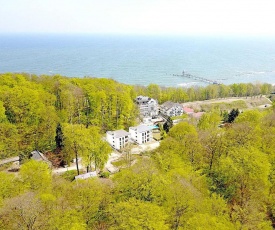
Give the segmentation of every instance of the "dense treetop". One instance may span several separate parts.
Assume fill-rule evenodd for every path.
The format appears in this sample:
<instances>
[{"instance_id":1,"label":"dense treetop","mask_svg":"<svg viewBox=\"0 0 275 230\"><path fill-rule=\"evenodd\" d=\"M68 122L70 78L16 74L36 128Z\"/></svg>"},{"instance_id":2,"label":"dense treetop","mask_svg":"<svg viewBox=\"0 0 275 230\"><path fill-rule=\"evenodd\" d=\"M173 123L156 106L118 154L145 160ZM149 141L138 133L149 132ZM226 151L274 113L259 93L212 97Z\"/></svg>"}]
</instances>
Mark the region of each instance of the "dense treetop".
<instances>
[{"instance_id":1,"label":"dense treetop","mask_svg":"<svg viewBox=\"0 0 275 230\"><path fill-rule=\"evenodd\" d=\"M101 133L111 130L127 128L135 124L138 116L138 112L133 102L134 98L138 95L147 95L158 100L160 104L169 100L177 102L184 102L198 100L204 100L214 98L221 98L231 96L254 96L272 92L272 85L268 84L251 84L215 85L210 85L206 87L182 88L161 87L154 84L147 86L132 86L119 83L111 79L88 78L70 78L59 76L48 76L44 75L40 76L25 74L18 74L8 73L0 75L0 132L3 137L0 146L0 158L16 155L19 152L24 155L28 153L33 149L38 149L42 151L47 151L55 148L55 132L59 123L64 124L68 123L73 124L79 124L85 126L86 128L94 126L99 128Z\"/></svg>"},{"instance_id":2,"label":"dense treetop","mask_svg":"<svg viewBox=\"0 0 275 230\"><path fill-rule=\"evenodd\" d=\"M221 128L219 126L225 115L215 109L203 116L199 122L192 120L179 123L171 128L158 149L143 154L133 166L129 166L107 179L96 178L85 180L72 181L66 176L52 175L51 170L46 163L26 160L17 174L0 172L0 229L113 229L273 229L275 218L275 114L274 107L263 110L249 110L239 113L232 122ZM178 88L163 88L153 84L146 87L125 85L109 79L86 78L82 79L53 76L32 76L21 74L2 74L0 78L0 153L2 158L21 154L26 157L34 148L44 152L56 150L67 153L68 161L76 155L81 155L86 166L91 168L91 163L101 169L108 156L109 150L100 136L108 129L126 128L135 124L138 113L132 100L139 94L151 96L162 102L169 100L180 102L230 96L251 96L272 92L272 86L267 84L234 84L229 86L219 85L186 89Z\"/></svg>"}]
</instances>

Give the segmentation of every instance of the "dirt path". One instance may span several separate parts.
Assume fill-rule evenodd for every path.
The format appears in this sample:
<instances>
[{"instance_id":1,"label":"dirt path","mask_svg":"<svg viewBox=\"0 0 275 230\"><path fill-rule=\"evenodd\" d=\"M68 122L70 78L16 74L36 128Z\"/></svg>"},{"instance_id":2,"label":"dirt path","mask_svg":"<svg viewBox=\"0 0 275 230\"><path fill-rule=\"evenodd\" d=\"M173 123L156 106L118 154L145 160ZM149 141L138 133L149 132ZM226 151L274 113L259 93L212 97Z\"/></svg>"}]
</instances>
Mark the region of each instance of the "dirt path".
<instances>
[{"instance_id":1,"label":"dirt path","mask_svg":"<svg viewBox=\"0 0 275 230\"><path fill-rule=\"evenodd\" d=\"M156 141L152 141L152 142L137 146L133 147L131 150L131 154L139 154L145 151L150 151L159 147L160 143ZM113 165L112 162L119 160L122 156L122 154L117 152L112 152L110 155L108 160L106 164L105 165L105 169L109 171L111 173L115 173L119 171L119 168ZM136 163L136 161L135 159L133 163L132 161L132 164Z\"/></svg>"},{"instance_id":2,"label":"dirt path","mask_svg":"<svg viewBox=\"0 0 275 230\"><path fill-rule=\"evenodd\" d=\"M118 170L120 170L111 163L117 160L122 157L122 154L116 152L112 152L109 157L107 163L105 165L105 169L107 169L110 173L114 173L118 171Z\"/></svg>"},{"instance_id":3,"label":"dirt path","mask_svg":"<svg viewBox=\"0 0 275 230\"><path fill-rule=\"evenodd\" d=\"M52 173L55 174L61 174L67 171L73 170L77 170L76 165L75 163L71 165L71 166L63 168L63 167L55 169L52 170ZM79 169L80 171L83 167L81 163L79 163Z\"/></svg>"}]
</instances>

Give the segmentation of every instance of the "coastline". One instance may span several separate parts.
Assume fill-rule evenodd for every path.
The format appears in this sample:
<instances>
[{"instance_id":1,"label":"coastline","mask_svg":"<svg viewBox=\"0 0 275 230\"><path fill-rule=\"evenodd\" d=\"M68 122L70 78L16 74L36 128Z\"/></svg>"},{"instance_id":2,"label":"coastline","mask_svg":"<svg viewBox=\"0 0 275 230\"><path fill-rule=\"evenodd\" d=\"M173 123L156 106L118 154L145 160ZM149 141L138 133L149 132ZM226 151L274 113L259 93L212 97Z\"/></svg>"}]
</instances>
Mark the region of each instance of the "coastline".
<instances>
[{"instance_id":1,"label":"coastline","mask_svg":"<svg viewBox=\"0 0 275 230\"><path fill-rule=\"evenodd\" d=\"M54 75L58 74L70 77L77 77L94 76L100 78L112 78L122 83L131 84L147 85L154 83L163 86L205 85L190 79L171 76L175 74L179 74L184 70L193 75L214 80L220 80L222 84L266 82L275 85L275 42L269 38L233 38L211 37L170 37L152 36L76 35L49 35L38 34L34 36L16 34L9 37L0 36L0 72L24 72L37 75L44 74Z\"/></svg>"}]
</instances>

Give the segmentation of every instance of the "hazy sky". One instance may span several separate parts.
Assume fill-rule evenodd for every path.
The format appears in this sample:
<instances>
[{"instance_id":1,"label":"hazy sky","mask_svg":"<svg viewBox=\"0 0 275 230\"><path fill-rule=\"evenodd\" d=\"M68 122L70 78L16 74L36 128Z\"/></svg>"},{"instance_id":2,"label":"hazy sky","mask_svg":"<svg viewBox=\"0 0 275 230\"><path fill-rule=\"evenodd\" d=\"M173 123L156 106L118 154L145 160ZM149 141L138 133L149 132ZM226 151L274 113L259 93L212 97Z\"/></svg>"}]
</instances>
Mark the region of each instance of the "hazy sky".
<instances>
[{"instance_id":1,"label":"hazy sky","mask_svg":"<svg viewBox=\"0 0 275 230\"><path fill-rule=\"evenodd\" d=\"M5 33L9 32L68 33L108 33L131 34L163 34L167 35L176 34L180 35L185 34L193 35L200 34L214 35L219 34L246 35L275 35L275 0L0 0L0 32Z\"/></svg>"}]
</instances>

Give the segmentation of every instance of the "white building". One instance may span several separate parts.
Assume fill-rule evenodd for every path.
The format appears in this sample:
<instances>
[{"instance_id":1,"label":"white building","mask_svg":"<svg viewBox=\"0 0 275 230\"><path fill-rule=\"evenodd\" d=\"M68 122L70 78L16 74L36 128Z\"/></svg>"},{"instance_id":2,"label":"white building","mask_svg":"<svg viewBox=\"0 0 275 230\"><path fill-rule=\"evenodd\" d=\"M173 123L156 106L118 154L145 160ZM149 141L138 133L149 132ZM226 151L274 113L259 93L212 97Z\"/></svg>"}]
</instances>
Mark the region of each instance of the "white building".
<instances>
[{"instance_id":1,"label":"white building","mask_svg":"<svg viewBox=\"0 0 275 230\"><path fill-rule=\"evenodd\" d=\"M122 149L123 148L128 144L130 136L130 133L123 130L119 130L115 131L107 131L106 136L108 143L114 148L118 150Z\"/></svg>"},{"instance_id":2,"label":"white building","mask_svg":"<svg viewBox=\"0 0 275 230\"><path fill-rule=\"evenodd\" d=\"M160 108L160 112L163 114L171 117L176 116L181 116L183 113L183 108L181 104L172 102L170 101L166 101L168 102L163 103Z\"/></svg>"},{"instance_id":3,"label":"white building","mask_svg":"<svg viewBox=\"0 0 275 230\"><path fill-rule=\"evenodd\" d=\"M139 144L143 144L151 141L152 139L152 129L149 127L144 125L140 125L135 127L130 127L129 130L131 137L131 139L135 141L135 142Z\"/></svg>"},{"instance_id":4,"label":"white building","mask_svg":"<svg viewBox=\"0 0 275 230\"><path fill-rule=\"evenodd\" d=\"M95 171L91 172L90 172L83 174L81 174L77 176L75 176L75 180L83 179L87 179L93 177L97 177L97 172Z\"/></svg>"},{"instance_id":5,"label":"white building","mask_svg":"<svg viewBox=\"0 0 275 230\"><path fill-rule=\"evenodd\" d=\"M144 117L150 117L157 116L159 112L158 105L158 104L157 100L151 98L146 96L138 96L135 100L136 103L139 108L140 112L140 115Z\"/></svg>"}]
</instances>

